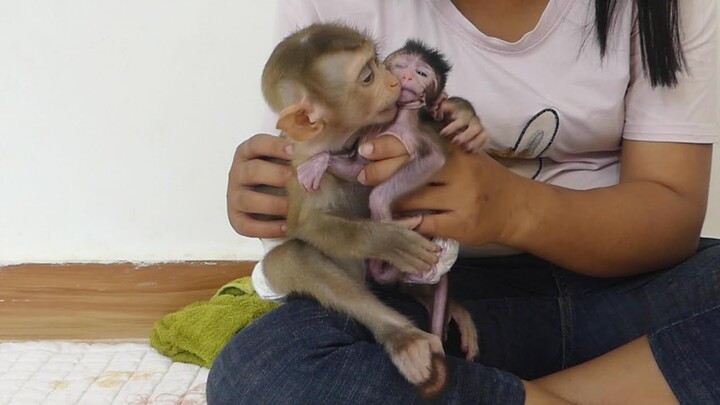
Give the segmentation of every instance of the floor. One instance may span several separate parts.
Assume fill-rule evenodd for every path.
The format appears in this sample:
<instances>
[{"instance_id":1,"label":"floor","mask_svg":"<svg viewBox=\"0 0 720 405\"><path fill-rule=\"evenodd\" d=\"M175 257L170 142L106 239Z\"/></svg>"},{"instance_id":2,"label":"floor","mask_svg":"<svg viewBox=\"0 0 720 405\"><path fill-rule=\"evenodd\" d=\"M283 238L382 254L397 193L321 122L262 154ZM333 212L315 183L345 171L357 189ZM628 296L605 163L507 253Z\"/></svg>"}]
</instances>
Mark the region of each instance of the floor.
<instances>
[{"instance_id":1,"label":"floor","mask_svg":"<svg viewBox=\"0 0 720 405\"><path fill-rule=\"evenodd\" d=\"M115 339L147 339L154 323L168 313L176 311L193 302L210 298L221 286L230 281L250 274L254 262L192 262L145 265L136 265L131 263L109 264L26 265L0 267L0 340L64 339L92 340Z\"/></svg>"}]
</instances>

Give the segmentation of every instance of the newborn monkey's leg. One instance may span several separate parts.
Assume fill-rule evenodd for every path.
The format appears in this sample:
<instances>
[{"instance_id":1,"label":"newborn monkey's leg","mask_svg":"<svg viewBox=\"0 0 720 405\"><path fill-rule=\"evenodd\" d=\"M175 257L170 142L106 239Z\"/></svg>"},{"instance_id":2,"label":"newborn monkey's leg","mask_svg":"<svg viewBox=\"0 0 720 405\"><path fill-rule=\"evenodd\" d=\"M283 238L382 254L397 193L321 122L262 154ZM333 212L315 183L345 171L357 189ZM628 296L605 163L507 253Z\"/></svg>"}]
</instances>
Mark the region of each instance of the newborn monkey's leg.
<instances>
[{"instance_id":1,"label":"newborn monkey's leg","mask_svg":"<svg viewBox=\"0 0 720 405\"><path fill-rule=\"evenodd\" d=\"M431 319L431 327L435 333L438 329L437 326L432 325L440 320L441 324L438 334L444 340L446 339L447 325L451 319L454 320L459 330L461 342L461 347L466 356L466 360L471 361L476 357L479 350L477 329L471 315L461 304L447 296L447 290L440 292L441 296L437 297L438 293L437 285L421 284L401 284L401 290L419 301L426 309ZM436 311L435 303L436 299L441 299L444 293L446 302L446 308L441 311Z\"/></svg>"}]
</instances>

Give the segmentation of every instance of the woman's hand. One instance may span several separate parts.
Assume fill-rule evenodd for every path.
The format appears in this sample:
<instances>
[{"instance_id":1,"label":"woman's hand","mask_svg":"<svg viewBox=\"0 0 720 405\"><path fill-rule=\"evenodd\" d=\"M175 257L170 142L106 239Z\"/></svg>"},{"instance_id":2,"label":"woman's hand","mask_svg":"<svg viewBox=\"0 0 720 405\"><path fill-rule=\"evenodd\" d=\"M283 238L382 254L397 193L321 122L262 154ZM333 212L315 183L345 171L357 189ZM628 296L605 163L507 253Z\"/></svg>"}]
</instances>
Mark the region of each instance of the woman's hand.
<instances>
[{"instance_id":1,"label":"woman's hand","mask_svg":"<svg viewBox=\"0 0 720 405\"><path fill-rule=\"evenodd\" d=\"M227 207L229 220L234 230L241 235L250 237L271 238L281 237L285 235L285 218L288 208L287 196L269 194L261 190L269 187L284 188L288 179L292 174L291 168L287 164L279 163L291 159L291 145L285 140L276 136L265 134L257 134L239 145L236 150L229 174L227 194ZM282 219L266 220L262 217L274 217Z\"/></svg>"},{"instance_id":2,"label":"woman's hand","mask_svg":"<svg viewBox=\"0 0 720 405\"><path fill-rule=\"evenodd\" d=\"M477 245L500 242L514 232L513 223L521 223L512 218L513 208L520 200L518 183L525 180L511 172L483 152L469 154L453 147L445 165L433 178L430 184L420 188L394 204L394 212L433 210L439 213L424 215L422 223L416 230L425 235L453 238L466 245ZM361 147L360 154L372 161L361 173L360 177L366 185L374 186L388 179L409 157L404 147L394 136L382 136ZM369 143L373 146L371 151L365 148Z\"/></svg>"},{"instance_id":3,"label":"woman's hand","mask_svg":"<svg viewBox=\"0 0 720 405\"><path fill-rule=\"evenodd\" d=\"M368 186L375 186L383 182L392 176L410 157L404 145L395 137L391 135L383 135L361 145L359 151L360 155L372 161L358 174L358 181L362 184Z\"/></svg>"},{"instance_id":4,"label":"woman's hand","mask_svg":"<svg viewBox=\"0 0 720 405\"><path fill-rule=\"evenodd\" d=\"M514 208L524 199L520 194L520 184L524 179L514 174L482 151L470 154L455 148L450 154L445 165L431 180L431 184L421 188L401 199L394 206L394 210L400 213L408 211L430 210L438 213L424 215L422 223L416 230L422 234L455 239L462 244L478 246L489 243L502 243L511 239L517 225L524 222L518 218L523 210Z\"/></svg>"}]
</instances>

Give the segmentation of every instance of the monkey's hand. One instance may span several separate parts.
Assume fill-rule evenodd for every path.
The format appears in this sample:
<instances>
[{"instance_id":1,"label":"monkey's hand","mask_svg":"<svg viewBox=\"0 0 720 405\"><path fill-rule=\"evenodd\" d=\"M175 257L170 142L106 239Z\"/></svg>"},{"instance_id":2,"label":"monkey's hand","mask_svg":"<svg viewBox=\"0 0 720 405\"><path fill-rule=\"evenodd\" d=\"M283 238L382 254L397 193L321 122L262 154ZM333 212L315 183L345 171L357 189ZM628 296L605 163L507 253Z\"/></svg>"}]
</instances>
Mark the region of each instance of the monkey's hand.
<instances>
[{"instance_id":1,"label":"monkey's hand","mask_svg":"<svg viewBox=\"0 0 720 405\"><path fill-rule=\"evenodd\" d=\"M315 155L306 162L298 166L297 170L299 183L305 192L310 192L317 191L320 187L321 181L328 167L330 159L330 155L329 152L322 152Z\"/></svg>"},{"instance_id":2,"label":"monkey's hand","mask_svg":"<svg viewBox=\"0 0 720 405\"><path fill-rule=\"evenodd\" d=\"M404 276L404 281L408 283L435 284L439 282L442 276L451 270L459 254L459 243L454 240L443 238L433 238L432 240L441 247L438 263L429 271L420 275L415 275L409 274Z\"/></svg>"},{"instance_id":3,"label":"monkey's hand","mask_svg":"<svg viewBox=\"0 0 720 405\"><path fill-rule=\"evenodd\" d=\"M403 272L417 274L424 273L437 263L440 247L411 229L421 224L422 217L414 217L395 222L373 221L366 219L345 218L322 210L315 210L308 213L309 217L292 229L292 237L306 241L330 257L344 258L377 259L387 261Z\"/></svg>"},{"instance_id":4,"label":"monkey's hand","mask_svg":"<svg viewBox=\"0 0 720 405\"><path fill-rule=\"evenodd\" d=\"M383 242L384 248L377 250L381 253L381 257L376 257L391 264L401 272L414 275L418 277L426 273L437 264L441 251L441 247L412 230L422 222L422 217L411 217L385 222L381 222L395 227L399 224L399 228L388 232L393 235L387 241Z\"/></svg>"},{"instance_id":5,"label":"monkey's hand","mask_svg":"<svg viewBox=\"0 0 720 405\"><path fill-rule=\"evenodd\" d=\"M439 121L443 121L445 118L445 113L447 112L440 108L444 102L449 98L447 94L444 90L436 101L434 105L427 106L427 112L432 116L434 120Z\"/></svg>"},{"instance_id":6,"label":"monkey's hand","mask_svg":"<svg viewBox=\"0 0 720 405\"><path fill-rule=\"evenodd\" d=\"M449 122L440 132L441 136L452 137L452 143L460 146L466 151L473 153L480 152L487 140L488 136L482 125L471 104L462 98L457 97L453 97L446 100L441 104L439 109Z\"/></svg>"}]
</instances>

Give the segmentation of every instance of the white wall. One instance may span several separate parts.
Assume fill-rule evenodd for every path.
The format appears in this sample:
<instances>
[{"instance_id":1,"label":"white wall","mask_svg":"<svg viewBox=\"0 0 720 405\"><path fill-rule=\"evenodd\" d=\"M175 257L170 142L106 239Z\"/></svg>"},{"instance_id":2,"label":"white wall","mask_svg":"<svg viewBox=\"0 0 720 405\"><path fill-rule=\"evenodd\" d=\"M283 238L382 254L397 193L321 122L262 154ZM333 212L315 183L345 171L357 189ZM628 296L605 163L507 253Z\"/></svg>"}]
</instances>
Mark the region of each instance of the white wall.
<instances>
[{"instance_id":1,"label":"white wall","mask_svg":"<svg viewBox=\"0 0 720 405\"><path fill-rule=\"evenodd\" d=\"M226 175L236 145L256 130L263 103L259 90L259 78L263 63L271 47L274 1L134 0L15 1L0 0L0 263L106 261L152 261L258 259L261 253L258 241L237 236L228 225L225 212ZM720 236L720 154L718 150L706 234Z\"/></svg>"},{"instance_id":2,"label":"white wall","mask_svg":"<svg viewBox=\"0 0 720 405\"><path fill-rule=\"evenodd\" d=\"M259 90L259 74L271 48L275 1L195 0L83 0L63 1L29 0L18 1L0 0L0 262L148 261L259 258L259 242L238 237L228 224L225 212L226 175L236 145L255 130L264 103Z\"/></svg>"}]
</instances>

